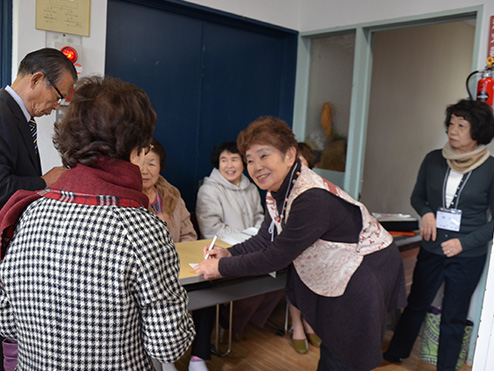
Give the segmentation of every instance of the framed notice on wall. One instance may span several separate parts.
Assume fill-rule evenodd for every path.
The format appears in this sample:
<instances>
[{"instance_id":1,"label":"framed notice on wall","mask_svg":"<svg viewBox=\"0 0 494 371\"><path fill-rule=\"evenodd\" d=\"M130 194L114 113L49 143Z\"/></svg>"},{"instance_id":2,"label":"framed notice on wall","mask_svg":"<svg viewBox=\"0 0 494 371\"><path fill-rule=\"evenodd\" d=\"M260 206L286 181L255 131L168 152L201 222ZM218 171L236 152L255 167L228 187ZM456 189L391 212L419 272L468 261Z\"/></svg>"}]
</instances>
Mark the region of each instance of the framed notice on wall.
<instances>
[{"instance_id":1,"label":"framed notice on wall","mask_svg":"<svg viewBox=\"0 0 494 371\"><path fill-rule=\"evenodd\" d=\"M89 36L90 24L90 10L91 0L36 0L36 28L42 30L85 36Z\"/></svg>"}]
</instances>

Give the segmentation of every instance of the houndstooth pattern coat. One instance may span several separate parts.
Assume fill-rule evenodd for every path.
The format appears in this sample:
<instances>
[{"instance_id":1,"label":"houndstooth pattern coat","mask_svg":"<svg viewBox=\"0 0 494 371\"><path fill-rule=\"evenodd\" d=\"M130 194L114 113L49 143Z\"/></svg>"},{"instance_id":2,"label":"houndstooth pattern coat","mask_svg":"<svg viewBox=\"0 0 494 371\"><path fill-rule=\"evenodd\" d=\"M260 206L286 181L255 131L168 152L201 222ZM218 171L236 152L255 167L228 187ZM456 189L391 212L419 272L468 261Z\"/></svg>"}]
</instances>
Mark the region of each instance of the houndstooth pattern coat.
<instances>
[{"instance_id":1,"label":"houndstooth pattern coat","mask_svg":"<svg viewBox=\"0 0 494 371\"><path fill-rule=\"evenodd\" d=\"M173 362L182 356L189 346L195 334L191 318L187 310L188 297L178 281L179 262L177 253L164 223L143 208L108 205L87 205L50 199L42 197L28 206L21 217L5 258L0 262L0 334L19 340L18 370L153 370L149 356L165 363Z\"/></svg>"}]
</instances>

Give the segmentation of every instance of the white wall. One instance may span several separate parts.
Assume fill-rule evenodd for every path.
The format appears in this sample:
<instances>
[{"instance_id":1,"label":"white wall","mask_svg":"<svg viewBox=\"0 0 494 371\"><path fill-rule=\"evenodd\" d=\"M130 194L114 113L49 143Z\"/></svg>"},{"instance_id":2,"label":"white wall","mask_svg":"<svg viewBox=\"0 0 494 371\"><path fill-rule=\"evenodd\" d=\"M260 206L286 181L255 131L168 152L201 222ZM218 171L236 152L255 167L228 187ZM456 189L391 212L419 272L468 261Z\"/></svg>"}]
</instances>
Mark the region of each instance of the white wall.
<instances>
[{"instance_id":1,"label":"white wall","mask_svg":"<svg viewBox=\"0 0 494 371\"><path fill-rule=\"evenodd\" d=\"M484 5L484 13L481 25L482 35L480 40L479 63L480 68L485 67L489 19L494 13L494 1L490 0L417 0L413 1L405 0L374 0L370 1L354 0L339 1L317 0L302 0L306 5L300 8L300 31L303 32L373 22L437 13L460 8L467 8L480 5Z\"/></svg>"},{"instance_id":2,"label":"white wall","mask_svg":"<svg viewBox=\"0 0 494 371\"><path fill-rule=\"evenodd\" d=\"M287 28L299 30L299 16L301 7L310 1L298 0L234 0L188 0L188 2L220 10L240 16L257 20Z\"/></svg>"}]
</instances>

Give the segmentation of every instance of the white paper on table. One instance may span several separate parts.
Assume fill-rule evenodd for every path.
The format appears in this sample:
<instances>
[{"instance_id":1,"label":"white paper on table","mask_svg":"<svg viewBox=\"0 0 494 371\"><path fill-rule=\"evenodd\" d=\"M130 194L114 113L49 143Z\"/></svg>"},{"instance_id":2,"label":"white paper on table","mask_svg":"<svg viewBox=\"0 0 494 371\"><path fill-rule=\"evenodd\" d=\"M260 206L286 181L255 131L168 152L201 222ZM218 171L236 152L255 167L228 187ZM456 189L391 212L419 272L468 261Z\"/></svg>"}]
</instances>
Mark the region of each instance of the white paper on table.
<instances>
[{"instance_id":1,"label":"white paper on table","mask_svg":"<svg viewBox=\"0 0 494 371\"><path fill-rule=\"evenodd\" d=\"M244 242L245 241L253 236L257 235L258 231L258 228L252 227L244 230L240 232L228 234L220 237L222 241L223 241L231 245L233 245Z\"/></svg>"}]
</instances>

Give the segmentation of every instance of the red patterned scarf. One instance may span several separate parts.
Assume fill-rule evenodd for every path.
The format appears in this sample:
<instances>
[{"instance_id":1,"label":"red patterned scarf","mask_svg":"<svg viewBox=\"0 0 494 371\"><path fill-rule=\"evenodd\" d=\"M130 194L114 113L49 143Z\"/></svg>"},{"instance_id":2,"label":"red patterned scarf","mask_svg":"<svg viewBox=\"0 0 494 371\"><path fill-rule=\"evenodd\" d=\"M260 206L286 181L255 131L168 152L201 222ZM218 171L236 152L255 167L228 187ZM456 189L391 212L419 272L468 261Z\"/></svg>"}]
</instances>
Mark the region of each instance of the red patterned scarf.
<instances>
[{"instance_id":1,"label":"red patterned scarf","mask_svg":"<svg viewBox=\"0 0 494 371\"><path fill-rule=\"evenodd\" d=\"M147 208L149 201L147 197L142 191L142 180L139 168L127 161L112 159L104 159L90 166L79 164L71 170L64 172L58 180L48 188L38 192L21 190L16 192L5 205L0 212L0 220L1 248L0 259L4 254L8 243L12 237L18 220L22 213L29 204L41 197L56 199L66 202L94 205L116 205L124 207L142 207Z\"/></svg>"}]
</instances>

